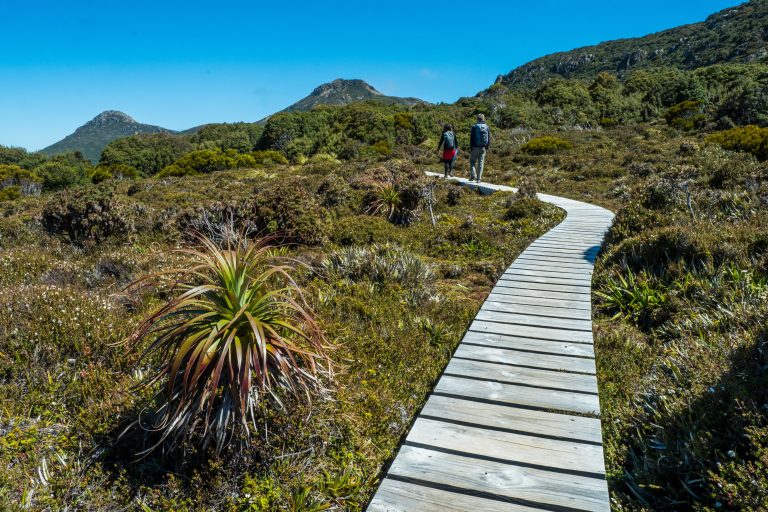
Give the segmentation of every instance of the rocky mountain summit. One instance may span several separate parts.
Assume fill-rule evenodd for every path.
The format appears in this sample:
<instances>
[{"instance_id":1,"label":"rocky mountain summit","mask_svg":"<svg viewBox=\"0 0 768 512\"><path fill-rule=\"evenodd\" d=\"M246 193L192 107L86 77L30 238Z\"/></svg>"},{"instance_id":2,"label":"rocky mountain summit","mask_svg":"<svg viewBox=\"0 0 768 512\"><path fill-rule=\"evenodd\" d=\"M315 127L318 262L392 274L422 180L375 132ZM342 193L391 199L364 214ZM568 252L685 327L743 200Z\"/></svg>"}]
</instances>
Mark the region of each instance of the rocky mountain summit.
<instances>
[{"instance_id":1,"label":"rocky mountain summit","mask_svg":"<svg viewBox=\"0 0 768 512\"><path fill-rule=\"evenodd\" d=\"M77 151L82 152L85 157L94 162L98 161L104 147L111 142L119 138L144 133L174 133L173 131L162 127L140 123L125 113L113 110L109 110L101 113L77 129L71 134L60 141L45 148L41 152L48 154L53 154Z\"/></svg>"},{"instance_id":2,"label":"rocky mountain summit","mask_svg":"<svg viewBox=\"0 0 768 512\"><path fill-rule=\"evenodd\" d=\"M405 98L385 95L363 80L357 79L336 79L331 82L323 84L317 87L306 97L286 108L281 112L308 111L320 104L331 105L344 105L355 102L372 100L392 104L414 105L425 101L415 98Z\"/></svg>"}]
</instances>

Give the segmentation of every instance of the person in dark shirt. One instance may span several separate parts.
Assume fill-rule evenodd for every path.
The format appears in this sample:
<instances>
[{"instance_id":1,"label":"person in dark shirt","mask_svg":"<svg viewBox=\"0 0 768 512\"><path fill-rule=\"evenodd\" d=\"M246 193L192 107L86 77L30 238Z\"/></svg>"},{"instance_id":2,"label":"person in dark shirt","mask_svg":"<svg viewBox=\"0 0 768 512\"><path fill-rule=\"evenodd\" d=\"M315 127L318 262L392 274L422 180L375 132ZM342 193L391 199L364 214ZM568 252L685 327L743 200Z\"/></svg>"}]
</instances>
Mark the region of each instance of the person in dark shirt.
<instances>
[{"instance_id":1,"label":"person in dark shirt","mask_svg":"<svg viewBox=\"0 0 768 512\"><path fill-rule=\"evenodd\" d=\"M476 180L478 183L481 181L486 153L490 146L491 138L490 130L485 121L485 116L481 113L477 115L477 123L472 126L470 133L470 181Z\"/></svg>"},{"instance_id":2,"label":"person in dark shirt","mask_svg":"<svg viewBox=\"0 0 768 512\"><path fill-rule=\"evenodd\" d=\"M458 148L457 137L451 124L445 124L443 130L437 150L443 149L442 159L444 164L444 177L449 177L453 176L453 168L458 152Z\"/></svg>"}]
</instances>

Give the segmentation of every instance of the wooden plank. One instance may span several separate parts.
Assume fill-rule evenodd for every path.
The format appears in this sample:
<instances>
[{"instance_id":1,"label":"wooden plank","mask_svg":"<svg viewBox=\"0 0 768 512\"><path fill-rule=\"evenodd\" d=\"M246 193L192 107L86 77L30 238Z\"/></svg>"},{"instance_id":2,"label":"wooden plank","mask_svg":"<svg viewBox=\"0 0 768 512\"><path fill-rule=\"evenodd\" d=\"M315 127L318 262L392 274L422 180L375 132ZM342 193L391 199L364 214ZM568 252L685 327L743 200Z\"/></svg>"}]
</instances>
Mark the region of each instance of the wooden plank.
<instances>
[{"instance_id":1,"label":"wooden plank","mask_svg":"<svg viewBox=\"0 0 768 512\"><path fill-rule=\"evenodd\" d=\"M568 391L597 395L598 389L595 375L536 369L475 360L463 359L458 353L449 363L443 375L459 377L470 377L474 379L519 385L534 388ZM573 358L568 358L567 364L561 369L566 370L571 370L571 364L582 366L584 362L595 366L592 360ZM475 352L470 349L478 347L462 347L462 353L468 352L475 355ZM507 357L510 351L503 351ZM546 357L558 357L556 356L542 356Z\"/></svg>"},{"instance_id":2,"label":"wooden plank","mask_svg":"<svg viewBox=\"0 0 768 512\"><path fill-rule=\"evenodd\" d=\"M588 303L591 302L591 294L588 288L582 291L576 291L554 290L546 286L536 286L535 284L519 282L499 281L494 288L494 291L518 294L525 296L529 296L551 298L568 300L581 301Z\"/></svg>"},{"instance_id":3,"label":"wooden plank","mask_svg":"<svg viewBox=\"0 0 768 512\"><path fill-rule=\"evenodd\" d=\"M473 345L512 351L543 355L558 355L581 358L595 358L592 344L540 340L521 337L468 331L462 341L462 345Z\"/></svg>"},{"instance_id":4,"label":"wooden plank","mask_svg":"<svg viewBox=\"0 0 768 512\"><path fill-rule=\"evenodd\" d=\"M578 320L591 320L591 314L589 310L585 308L584 309L572 310L568 308L549 307L544 305L528 304L517 302L495 300L490 298L483 304L482 309L486 309L492 311L525 314L550 318L564 318Z\"/></svg>"},{"instance_id":5,"label":"wooden plank","mask_svg":"<svg viewBox=\"0 0 768 512\"><path fill-rule=\"evenodd\" d=\"M599 402L596 396L584 394L550 390L544 390L491 382L482 382L443 375L439 380L434 392L452 396L491 401L495 403L537 408L541 410L560 411L580 414L599 415Z\"/></svg>"},{"instance_id":6,"label":"wooden plank","mask_svg":"<svg viewBox=\"0 0 768 512\"><path fill-rule=\"evenodd\" d=\"M576 262L574 263L585 262L592 264L595 260L596 254L592 253L588 254L575 254L571 255L548 250L534 248L530 248L525 250L524 254L527 256L533 256L539 259L546 259L555 261L570 262Z\"/></svg>"},{"instance_id":7,"label":"wooden plank","mask_svg":"<svg viewBox=\"0 0 768 512\"><path fill-rule=\"evenodd\" d=\"M452 492L421 485L384 478L375 496L366 510L372 512L465 512L469 511L486 512L541 512L541 508L525 507L502 501L486 499L469 494Z\"/></svg>"},{"instance_id":8,"label":"wooden plank","mask_svg":"<svg viewBox=\"0 0 768 512\"><path fill-rule=\"evenodd\" d=\"M544 242L535 241L528 246L525 250L534 249L538 249L554 253L570 254L595 253L599 252L599 247L588 244L579 243L579 244L574 243L566 245L560 244L551 244Z\"/></svg>"},{"instance_id":9,"label":"wooden plank","mask_svg":"<svg viewBox=\"0 0 768 512\"><path fill-rule=\"evenodd\" d=\"M576 473L600 475L604 473L603 454L600 446L569 441L564 441L463 426L433 420L418 418L407 437L406 443L423 445L451 450L460 447L461 452L477 456L507 460L521 464L533 465Z\"/></svg>"},{"instance_id":10,"label":"wooden plank","mask_svg":"<svg viewBox=\"0 0 768 512\"><path fill-rule=\"evenodd\" d=\"M420 414L433 420L437 419L475 425L482 428L509 430L540 436L571 439L599 445L602 441L600 419L560 414L477 402L458 398L431 395Z\"/></svg>"},{"instance_id":11,"label":"wooden plank","mask_svg":"<svg viewBox=\"0 0 768 512\"><path fill-rule=\"evenodd\" d=\"M485 304L478 313L475 319L503 323L507 323L515 325L523 325L581 331L592 332L592 324L591 320L583 320L547 317L508 312L496 311L490 307L486 308Z\"/></svg>"},{"instance_id":12,"label":"wooden plank","mask_svg":"<svg viewBox=\"0 0 768 512\"><path fill-rule=\"evenodd\" d=\"M588 311L591 311L590 301L574 300L568 298L560 299L553 297L534 296L517 293L513 290L506 290L494 289L487 299L495 301L516 304L521 304L540 305L559 308Z\"/></svg>"},{"instance_id":13,"label":"wooden plank","mask_svg":"<svg viewBox=\"0 0 768 512\"><path fill-rule=\"evenodd\" d=\"M595 364L593 359L570 357L566 355L546 354L539 354L505 349L504 347L489 347L478 344L469 345L461 343L453 356L457 357L482 361L494 362L549 371L555 375L548 376L553 382L557 380L561 373L570 372L580 372L595 375ZM560 387L553 384L549 387Z\"/></svg>"},{"instance_id":14,"label":"wooden plank","mask_svg":"<svg viewBox=\"0 0 768 512\"><path fill-rule=\"evenodd\" d=\"M456 453L447 453L420 447L404 446L400 455L391 468L391 473L405 478L423 479L461 489L474 489L491 496L513 500L519 505L563 507L574 510L607 510L607 487L604 480L578 475L573 475L522 466L511 465L500 462L480 460L462 456Z\"/></svg>"},{"instance_id":15,"label":"wooden plank","mask_svg":"<svg viewBox=\"0 0 768 512\"><path fill-rule=\"evenodd\" d=\"M594 265L586 260L558 261L551 259L539 257L532 254L527 254L524 252L517 258L516 262L520 262L528 264L534 264L547 265L552 268L558 268L581 271L593 271Z\"/></svg>"},{"instance_id":16,"label":"wooden plank","mask_svg":"<svg viewBox=\"0 0 768 512\"><path fill-rule=\"evenodd\" d=\"M552 283L542 283L528 279L522 276L518 277L506 276L502 275L495 285L503 287L506 286L523 287L535 290L552 291L566 293L582 294L588 297L591 291L591 285L560 284Z\"/></svg>"},{"instance_id":17,"label":"wooden plank","mask_svg":"<svg viewBox=\"0 0 768 512\"><path fill-rule=\"evenodd\" d=\"M582 279L588 284L591 284L593 272L591 265L588 269L570 265L567 266L551 262L528 259L522 260L518 259L516 263L510 266L504 273L534 272L538 275L544 277L553 277L562 276L562 277Z\"/></svg>"},{"instance_id":18,"label":"wooden plank","mask_svg":"<svg viewBox=\"0 0 768 512\"><path fill-rule=\"evenodd\" d=\"M519 281L535 283L571 286L576 286L584 288L591 288L591 276L578 278L571 277L569 278L565 277L547 276L541 274L537 275L532 275L529 273L524 274L517 271L506 271L500 278L500 280L513 281Z\"/></svg>"},{"instance_id":19,"label":"wooden plank","mask_svg":"<svg viewBox=\"0 0 768 512\"><path fill-rule=\"evenodd\" d=\"M592 343L592 332L571 331L541 327L518 325L510 325L480 320L474 320L470 326L470 330L478 332L486 332L507 335L519 336L531 338L585 343Z\"/></svg>"},{"instance_id":20,"label":"wooden plank","mask_svg":"<svg viewBox=\"0 0 768 512\"><path fill-rule=\"evenodd\" d=\"M519 261L509 266L505 273L510 273L530 275L536 275L553 277L574 278L589 281L591 281L592 271L587 270L565 269L559 268L544 264L535 264Z\"/></svg>"}]
</instances>

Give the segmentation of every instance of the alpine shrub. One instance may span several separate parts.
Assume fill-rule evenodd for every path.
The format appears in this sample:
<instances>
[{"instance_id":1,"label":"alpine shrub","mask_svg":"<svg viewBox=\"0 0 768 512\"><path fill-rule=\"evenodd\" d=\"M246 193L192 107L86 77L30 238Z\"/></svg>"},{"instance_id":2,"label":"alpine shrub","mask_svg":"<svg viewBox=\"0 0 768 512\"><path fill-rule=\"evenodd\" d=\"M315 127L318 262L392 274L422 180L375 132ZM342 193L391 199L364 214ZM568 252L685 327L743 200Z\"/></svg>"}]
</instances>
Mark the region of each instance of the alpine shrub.
<instances>
[{"instance_id":1,"label":"alpine shrub","mask_svg":"<svg viewBox=\"0 0 768 512\"><path fill-rule=\"evenodd\" d=\"M712 134L706 139L710 142L718 144L727 150L744 151L752 154L760 160L764 161L768 159L768 128L763 128L753 125L749 125L744 127L738 127L728 130Z\"/></svg>"},{"instance_id":2,"label":"alpine shrub","mask_svg":"<svg viewBox=\"0 0 768 512\"><path fill-rule=\"evenodd\" d=\"M121 195L116 194L112 191L94 187L88 187L69 192L63 192L54 196L43 209L41 220L42 225L50 234L59 235L76 245L102 242L112 238L120 239L129 238L140 230L147 221L148 212L145 206Z\"/></svg>"},{"instance_id":3,"label":"alpine shrub","mask_svg":"<svg viewBox=\"0 0 768 512\"><path fill-rule=\"evenodd\" d=\"M528 154L535 155L553 154L562 151L570 149L573 147L572 143L566 140L551 136L544 136L542 137L535 138L520 147L521 151Z\"/></svg>"}]
</instances>

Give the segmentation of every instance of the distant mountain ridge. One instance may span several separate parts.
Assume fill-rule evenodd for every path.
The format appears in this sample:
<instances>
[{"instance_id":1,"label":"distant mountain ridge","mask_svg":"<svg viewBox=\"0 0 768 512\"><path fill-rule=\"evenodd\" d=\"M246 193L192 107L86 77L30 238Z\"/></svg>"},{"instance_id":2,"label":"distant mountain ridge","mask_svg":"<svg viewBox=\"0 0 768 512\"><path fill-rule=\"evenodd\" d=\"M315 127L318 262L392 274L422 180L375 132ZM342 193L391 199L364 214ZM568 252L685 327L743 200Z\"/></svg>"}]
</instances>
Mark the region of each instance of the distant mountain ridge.
<instances>
[{"instance_id":1,"label":"distant mountain ridge","mask_svg":"<svg viewBox=\"0 0 768 512\"><path fill-rule=\"evenodd\" d=\"M79 151L88 159L94 162L98 161L102 151L110 142L123 137L145 133L176 133L175 131L157 126L139 123L125 113L113 110L109 110L101 113L60 141L41 150L44 154L54 154Z\"/></svg>"},{"instance_id":2,"label":"distant mountain ridge","mask_svg":"<svg viewBox=\"0 0 768 512\"><path fill-rule=\"evenodd\" d=\"M56 154L77 151L83 152L84 156L95 163L99 160L103 149L111 142L120 138L138 134L163 133L190 135L207 126L219 123L208 123L181 131L172 130L157 126L139 123L125 113L113 110L109 110L101 113L60 141L41 150L44 154ZM293 112L308 111L320 104L331 105L344 105L359 101L379 101L390 104L413 105L426 102L416 98L406 98L384 95L365 81L358 79L338 79L317 87L306 97L279 112ZM258 122L266 122L266 118Z\"/></svg>"},{"instance_id":3,"label":"distant mountain ridge","mask_svg":"<svg viewBox=\"0 0 768 512\"><path fill-rule=\"evenodd\" d=\"M678 27L642 37L616 40L541 57L498 77L496 82L512 89L535 87L550 78L558 77L571 78L592 78L604 70L622 76L635 69L666 66L689 70L716 64L731 63L768 63L768 0L753 0L743 4L715 13L702 22Z\"/></svg>"},{"instance_id":4,"label":"distant mountain ridge","mask_svg":"<svg viewBox=\"0 0 768 512\"><path fill-rule=\"evenodd\" d=\"M336 79L331 82L323 84L317 87L306 97L279 112L287 112L308 111L320 104L329 105L345 105L355 102L372 100L390 104L413 105L427 102L417 98L389 96L385 95L363 80L357 79Z\"/></svg>"}]
</instances>

